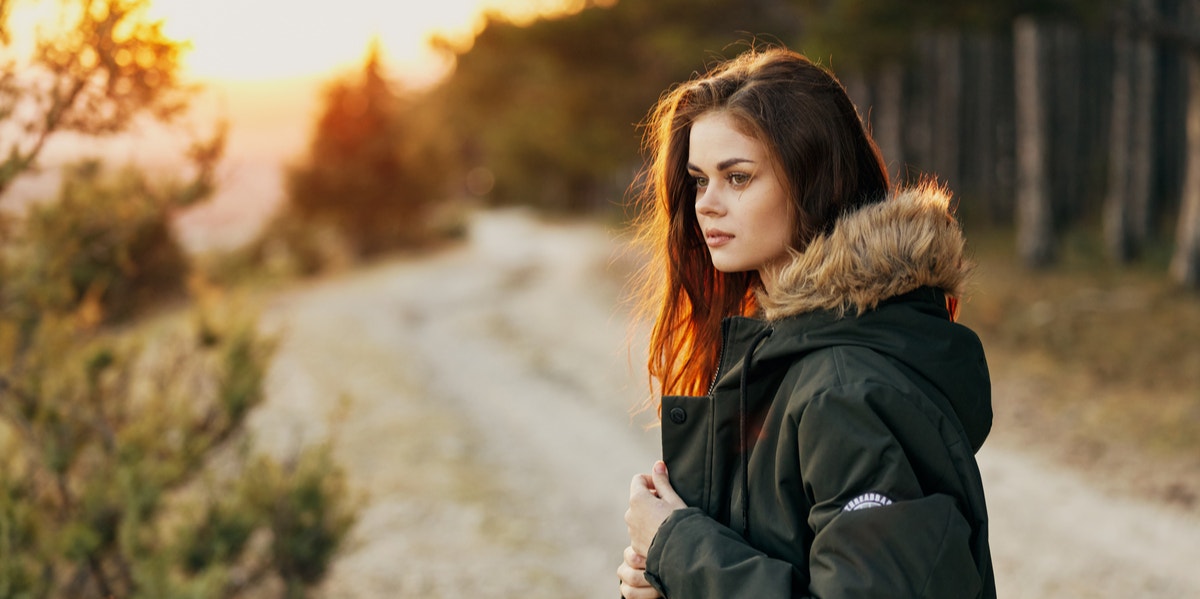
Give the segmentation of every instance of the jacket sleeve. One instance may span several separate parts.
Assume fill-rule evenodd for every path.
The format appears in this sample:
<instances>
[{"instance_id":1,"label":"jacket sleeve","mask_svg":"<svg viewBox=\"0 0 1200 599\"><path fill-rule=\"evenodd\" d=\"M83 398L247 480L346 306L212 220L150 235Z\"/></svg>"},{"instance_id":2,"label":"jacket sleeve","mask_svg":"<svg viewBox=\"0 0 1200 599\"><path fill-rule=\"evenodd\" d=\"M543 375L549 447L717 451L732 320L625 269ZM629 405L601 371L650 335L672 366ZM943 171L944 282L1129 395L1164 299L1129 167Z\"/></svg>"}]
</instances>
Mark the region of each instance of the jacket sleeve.
<instances>
[{"instance_id":1,"label":"jacket sleeve","mask_svg":"<svg viewBox=\"0 0 1200 599\"><path fill-rule=\"evenodd\" d=\"M697 507L674 511L658 530L647 555L646 578L666 598L685 598L689 599L754 597L763 599L796 597L797 581L802 591L802 574L788 562L771 558L751 546L737 533L714 520Z\"/></svg>"},{"instance_id":2,"label":"jacket sleeve","mask_svg":"<svg viewBox=\"0 0 1200 599\"><path fill-rule=\"evenodd\" d=\"M819 598L969 598L978 596L982 585L970 544L971 526L951 495L925 493L913 465L919 463L924 474L953 476L945 440L939 427L948 424L922 409L921 398L907 397L898 389L880 384L852 383L830 390L810 400L798 423L799 456L806 492L813 505L808 521L815 535L809 556L810 593Z\"/></svg>"},{"instance_id":3,"label":"jacket sleeve","mask_svg":"<svg viewBox=\"0 0 1200 599\"><path fill-rule=\"evenodd\" d=\"M674 512L659 529L647 555L646 577L667 599L678 598L871 598L967 598L976 596L981 585L969 545L970 527L950 495L924 495L908 458L908 451L945 451L937 430L920 413L908 413L912 404L893 389L876 385L845 385L809 400L797 423L799 460L805 492L814 507L806 517L815 534L806 569L766 555L695 507ZM913 426L925 428L921 447L905 447L898 436L895 423L904 423L902 435L911 435Z\"/></svg>"}]
</instances>

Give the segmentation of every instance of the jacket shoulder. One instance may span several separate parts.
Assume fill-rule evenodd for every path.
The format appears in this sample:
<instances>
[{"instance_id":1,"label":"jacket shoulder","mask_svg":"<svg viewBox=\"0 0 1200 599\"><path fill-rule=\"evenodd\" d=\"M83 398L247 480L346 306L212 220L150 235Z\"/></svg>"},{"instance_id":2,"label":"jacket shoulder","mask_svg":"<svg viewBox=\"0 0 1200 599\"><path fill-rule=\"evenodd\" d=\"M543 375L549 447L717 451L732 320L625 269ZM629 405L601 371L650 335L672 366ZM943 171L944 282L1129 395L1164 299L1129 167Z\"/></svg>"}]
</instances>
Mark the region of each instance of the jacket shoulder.
<instances>
[{"instance_id":1,"label":"jacket shoulder","mask_svg":"<svg viewBox=\"0 0 1200 599\"><path fill-rule=\"evenodd\" d=\"M866 391L892 392L904 394L917 393L917 389L908 376L883 354L867 347L852 345L831 345L813 351L794 361L787 368L784 388L791 394L791 401L804 403L806 399L825 394L833 390L844 390L851 388Z\"/></svg>"},{"instance_id":2,"label":"jacket shoulder","mask_svg":"<svg viewBox=\"0 0 1200 599\"><path fill-rule=\"evenodd\" d=\"M851 345L834 345L814 351L790 365L780 388L780 394L786 394L786 408L791 419L797 422L806 417L818 417L836 427L844 427L842 416L852 412L870 412L891 428L894 434L924 436L933 431L940 444L955 444L961 439L955 423L924 386L915 381L911 372L907 372L886 355L866 347Z\"/></svg>"}]
</instances>

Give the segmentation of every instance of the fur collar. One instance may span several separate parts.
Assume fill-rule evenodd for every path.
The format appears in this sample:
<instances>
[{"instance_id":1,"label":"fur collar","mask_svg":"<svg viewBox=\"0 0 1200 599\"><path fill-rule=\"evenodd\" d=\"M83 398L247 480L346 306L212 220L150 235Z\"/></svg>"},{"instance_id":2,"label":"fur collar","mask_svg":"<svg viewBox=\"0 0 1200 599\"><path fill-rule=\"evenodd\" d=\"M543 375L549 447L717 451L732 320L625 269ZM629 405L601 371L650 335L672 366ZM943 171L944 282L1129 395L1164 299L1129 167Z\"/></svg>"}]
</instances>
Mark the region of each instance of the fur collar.
<instances>
[{"instance_id":1,"label":"fur collar","mask_svg":"<svg viewBox=\"0 0 1200 599\"><path fill-rule=\"evenodd\" d=\"M964 293L971 266L964 256L964 238L959 225L951 212L949 192L938 186L928 184L895 192L886 200L842 216L831 233L814 239L803 252L793 252L793 260L782 268L775 287L759 293L758 299L768 321L817 310L833 310L842 315L851 308L861 314L876 307L880 302L924 286L939 288L949 295L959 297Z\"/></svg>"}]
</instances>

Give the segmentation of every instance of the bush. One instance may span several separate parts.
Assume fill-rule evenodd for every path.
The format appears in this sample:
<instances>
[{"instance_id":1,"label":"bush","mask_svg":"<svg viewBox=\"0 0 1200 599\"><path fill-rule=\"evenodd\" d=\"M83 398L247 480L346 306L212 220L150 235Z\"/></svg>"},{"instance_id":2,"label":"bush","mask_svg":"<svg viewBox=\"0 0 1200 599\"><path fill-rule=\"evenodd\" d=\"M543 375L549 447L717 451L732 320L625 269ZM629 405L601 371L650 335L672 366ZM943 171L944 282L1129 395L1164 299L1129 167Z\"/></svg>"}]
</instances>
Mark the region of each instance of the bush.
<instances>
[{"instance_id":1,"label":"bush","mask_svg":"<svg viewBox=\"0 0 1200 599\"><path fill-rule=\"evenodd\" d=\"M341 473L323 448L310 449L290 467L252 456L244 419L262 400L262 383L272 344L255 334L253 320L208 314L165 335L142 336L133 320L151 307L183 294L190 264L171 234L171 213L211 196L214 170L224 146L224 126L210 140L198 141L186 152L193 174L189 181L157 181L131 166L109 174L98 160L84 161L65 169L60 197L16 218L0 212L0 597L93 599L232 597L274 583L298 598L323 575L354 517L346 503ZM46 141L68 131L88 139L123 133L143 116L169 122L186 108L192 87L178 79L179 57L186 45L163 36L161 23L148 16L149 0L72 0L53 4L58 28L39 29L31 58L0 65L0 131L7 154L0 162L0 200L20 176L35 168ZM316 539L302 562L306 575L296 578L294 539ZM8 4L0 0L0 48L10 46ZM280 527L276 506L298 504L301 517Z\"/></svg>"},{"instance_id":2,"label":"bush","mask_svg":"<svg viewBox=\"0 0 1200 599\"><path fill-rule=\"evenodd\" d=\"M13 263L4 287L6 307L27 320L48 312L63 314L89 309L94 320L112 322L125 320L167 300L184 296L189 263L173 234L169 220L175 206L175 193L168 188L155 188L141 171L129 166L115 173L106 173L101 163L92 159L67 167L57 200L31 206L24 225L9 248Z\"/></svg>"},{"instance_id":3,"label":"bush","mask_svg":"<svg viewBox=\"0 0 1200 599\"><path fill-rule=\"evenodd\" d=\"M132 333L83 334L72 318L45 318L23 348L15 349L11 333L0 352L0 361L10 366L0 381L0 597L99 597L230 597L247 588L275 581L289 589L289 597L300 597L323 576L355 517L347 502L342 475L324 448L310 449L288 466L251 454L244 426L248 413L262 401L262 382L273 344L257 337L248 319L206 317L151 340Z\"/></svg>"}]
</instances>

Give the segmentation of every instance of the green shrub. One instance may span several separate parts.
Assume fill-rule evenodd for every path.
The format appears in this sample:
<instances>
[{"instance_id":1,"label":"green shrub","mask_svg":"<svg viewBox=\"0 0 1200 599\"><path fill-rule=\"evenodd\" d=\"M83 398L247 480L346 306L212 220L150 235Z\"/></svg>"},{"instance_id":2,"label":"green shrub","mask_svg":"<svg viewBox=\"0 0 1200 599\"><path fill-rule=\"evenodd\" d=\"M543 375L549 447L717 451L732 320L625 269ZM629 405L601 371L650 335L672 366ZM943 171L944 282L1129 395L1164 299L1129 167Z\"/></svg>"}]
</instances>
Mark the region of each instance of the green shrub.
<instances>
[{"instance_id":1,"label":"green shrub","mask_svg":"<svg viewBox=\"0 0 1200 599\"><path fill-rule=\"evenodd\" d=\"M170 227L170 217L176 206L172 190L155 188L141 171L129 166L115 173L106 173L101 163L91 159L66 168L60 193L55 201L32 205L9 250L14 260L4 287L10 309L28 319L47 312L63 314L86 308L94 311L92 317L104 321L123 321L151 307L184 295L189 264Z\"/></svg>"},{"instance_id":2,"label":"green shrub","mask_svg":"<svg viewBox=\"0 0 1200 599\"><path fill-rule=\"evenodd\" d=\"M327 448L311 448L287 466L251 453L244 419L263 400L262 383L273 345L255 335L252 320L208 315L151 337L134 333L83 333L73 318L45 318L21 349L9 343L0 349L0 407L0 597L113 597L230 597L249 586L277 581L298 598L323 577L354 519L340 469L330 460Z\"/></svg>"},{"instance_id":3,"label":"green shrub","mask_svg":"<svg viewBox=\"0 0 1200 599\"><path fill-rule=\"evenodd\" d=\"M210 139L196 142L187 152L190 180L155 180L133 166L109 173L98 160L83 161L65 168L60 196L18 214L0 211L0 598L153 599L234 597L273 583L300 597L324 574L354 516L346 503L340 471L321 448L309 450L307 478L240 479L249 462L256 472L278 466L251 454L244 419L263 399L262 382L273 344L255 334L253 319L203 313L188 326L168 326L166 334L143 334L148 325L134 319L184 293L190 264L171 233L172 213L211 196L214 170L224 147L224 126ZM122 133L146 116L166 123L186 109L192 88L177 77L184 44L164 36L162 25L148 14L149 0L67 0L53 4L59 27L37 30L34 52L27 60L11 59L0 68L0 138L7 154L0 160L0 202L16 180L34 168L47 141L66 131L90 139ZM323 513L282 530L265 506L298 496ZM288 539L320 539L298 583ZM10 49L8 4L0 0L0 48Z\"/></svg>"}]
</instances>

